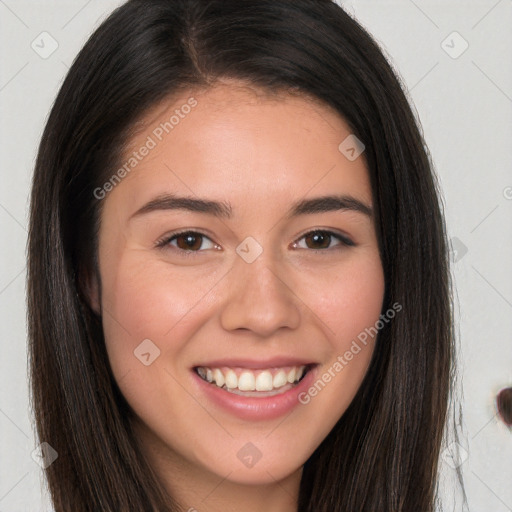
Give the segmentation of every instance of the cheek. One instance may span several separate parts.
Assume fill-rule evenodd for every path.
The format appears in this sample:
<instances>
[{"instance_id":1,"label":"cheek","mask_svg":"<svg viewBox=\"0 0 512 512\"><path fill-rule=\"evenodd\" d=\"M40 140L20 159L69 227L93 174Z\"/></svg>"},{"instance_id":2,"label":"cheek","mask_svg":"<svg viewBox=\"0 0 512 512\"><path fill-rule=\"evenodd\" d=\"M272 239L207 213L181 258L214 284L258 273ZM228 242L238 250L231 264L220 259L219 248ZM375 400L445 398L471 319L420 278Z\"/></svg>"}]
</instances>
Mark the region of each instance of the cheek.
<instances>
[{"instance_id":1,"label":"cheek","mask_svg":"<svg viewBox=\"0 0 512 512\"><path fill-rule=\"evenodd\" d=\"M377 254L370 253L352 258L343 268L324 273L322 278L315 277L303 287L307 302L313 311L324 323L326 336L330 341L331 347L338 352L345 351L354 339L367 328L374 325L379 318L381 311L385 287L383 271L380 260Z\"/></svg>"},{"instance_id":2,"label":"cheek","mask_svg":"<svg viewBox=\"0 0 512 512\"><path fill-rule=\"evenodd\" d=\"M329 355L316 374L314 383L300 399L304 406L317 410L311 418L316 443L320 442L350 405L360 386L368 368L374 349L375 341L377 337L375 328L381 315L385 284L382 267L378 256L373 254L363 258L356 258L344 267L343 272L331 272L329 277L312 281L304 288L305 300L314 312L322 321L325 337L329 342Z\"/></svg>"},{"instance_id":3,"label":"cheek","mask_svg":"<svg viewBox=\"0 0 512 512\"><path fill-rule=\"evenodd\" d=\"M103 327L107 352L113 374L122 393L138 416L156 428L167 425L171 416L190 408L190 397L176 381L183 381L183 370L180 366L196 327L203 319L199 300L214 286L215 275L191 270L177 270L159 260L149 258L141 251L126 251L110 269L104 268L102 287ZM205 421L203 417L197 417L198 425Z\"/></svg>"},{"instance_id":4,"label":"cheek","mask_svg":"<svg viewBox=\"0 0 512 512\"><path fill-rule=\"evenodd\" d=\"M194 306L212 285L215 276L200 275L189 272L172 272L169 266L159 261L147 258L142 251L127 251L111 269L105 270L102 282L102 289L103 326L108 354L115 374L124 374L128 369L141 364L134 354L143 340L149 339L158 348L153 351L179 353L187 337L185 331L194 317L193 312ZM173 340L172 344L168 343L169 338Z\"/></svg>"}]
</instances>

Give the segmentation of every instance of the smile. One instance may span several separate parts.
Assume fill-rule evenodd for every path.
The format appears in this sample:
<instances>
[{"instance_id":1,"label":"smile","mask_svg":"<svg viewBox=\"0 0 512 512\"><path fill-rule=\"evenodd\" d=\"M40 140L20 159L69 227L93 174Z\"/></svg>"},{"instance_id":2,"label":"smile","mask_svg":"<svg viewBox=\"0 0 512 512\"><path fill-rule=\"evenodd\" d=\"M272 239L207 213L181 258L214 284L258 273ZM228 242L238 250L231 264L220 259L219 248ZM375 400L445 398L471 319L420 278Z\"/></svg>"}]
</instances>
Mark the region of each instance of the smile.
<instances>
[{"instance_id":1,"label":"smile","mask_svg":"<svg viewBox=\"0 0 512 512\"><path fill-rule=\"evenodd\" d=\"M319 363L287 356L280 356L265 360L243 359L226 359L199 363L191 368L192 379L191 383L194 395L204 400L203 404L208 408L213 407L241 420L250 421L262 421L273 420L289 414L296 408L302 407L298 397L312 385L320 369Z\"/></svg>"},{"instance_id":2,"label":"smile","mask_svg":"<svg viewBox=\"0 0 512 512\"><path fill-rule=\"evenodd\" d=\"M304 365L298 366L290 366L277 368L257 369L251 369L236 367L228 367L212 368L203 366L195 368L196 373L205 381L227 391L244 396L272 396L276 394L283 393L294 387L304 376L310 367Z\"/></svg>"}]
</instances>

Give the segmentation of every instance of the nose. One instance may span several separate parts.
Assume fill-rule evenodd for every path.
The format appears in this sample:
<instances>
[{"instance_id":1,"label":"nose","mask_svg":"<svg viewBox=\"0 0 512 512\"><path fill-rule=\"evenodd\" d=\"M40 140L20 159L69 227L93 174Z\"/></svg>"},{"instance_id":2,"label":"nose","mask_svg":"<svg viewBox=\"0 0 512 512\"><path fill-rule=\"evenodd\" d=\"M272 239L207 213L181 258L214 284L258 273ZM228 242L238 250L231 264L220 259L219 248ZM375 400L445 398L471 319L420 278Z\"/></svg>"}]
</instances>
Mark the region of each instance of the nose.
<instances>
[{"instance_id":1,"label":"nose","mask_svg":"<svg viewBox=\"0 0 512 512\"><path fill-rule=\"evenodd\" d=\"M248 330L261 337L269 337L281 328L296 329L300 323L299 299L293 290L293 283L287 283L279 271L279 268L264 257L264 253L251 263L248 263L241 258L237 258L231 271L228 275L228 281L225 288L227 297L220 316L222 327L230 331L240 329Z\"/></svg>"}]
</instances>

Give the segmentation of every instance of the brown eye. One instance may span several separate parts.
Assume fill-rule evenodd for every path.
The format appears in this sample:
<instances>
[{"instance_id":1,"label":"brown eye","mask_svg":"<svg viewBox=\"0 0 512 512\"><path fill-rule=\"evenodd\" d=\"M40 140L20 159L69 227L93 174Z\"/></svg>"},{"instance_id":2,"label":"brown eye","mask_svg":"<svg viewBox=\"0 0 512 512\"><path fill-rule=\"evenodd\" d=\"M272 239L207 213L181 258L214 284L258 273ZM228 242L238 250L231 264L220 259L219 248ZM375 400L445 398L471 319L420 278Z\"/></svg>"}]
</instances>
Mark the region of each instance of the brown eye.
<instances>
[{"instance_id":1,"label":"brown eye","mask_svg":"<svg viewBox=\"0 0 512 512\"><path fill-rule=\"evenodd\" d=\"M201 247L202 241L202 235L198 234L190 233L183 234L177 235L173 238L176 240L177 244L176 244L179 249L186 250L197 250Z\"/></svg>"},{"instance_id":2,"label":"brown eye","mask_svg":"<svg viewBox=\"0 0 512 512\"><path fill-rule=\"evenodd\" d=\"M325 248L329 247L331 240L331 236L324 232L314 232L307 235L305 238L308 247L315 249L321 248ZM313 247L310 247L309 242L313 243Z\"/></svg>"},{"instance_id":3,"label":"brown eye","mask_svg":"<svg viewBox=\"0 0 512 512\"><path fill-rule=\"evenodd\" d=\"M160 240L156 245L160 248L168 248L183 253L195 253L202 252L202 250L207 249L218 248L218 246L211 241L209 237L201 233L193 231L183 231L183 232L172 234Z\"/></svg>"},{"instance_id":4,"label":"brown eye","mask_svg":"<svg viewBox=\"0 0 512 512\"><path fill-rule=\"evenodd\" d=\"M326 230L316 230L310 232L303 236L300 240L305 240L307 249L322 250L331 248L333 240L337 240L339 243L333 245L336 246L349 246L354 245L352 241L342 235ZM299 245L297 241L295 245Z\"/></svg>"}]
</instances>

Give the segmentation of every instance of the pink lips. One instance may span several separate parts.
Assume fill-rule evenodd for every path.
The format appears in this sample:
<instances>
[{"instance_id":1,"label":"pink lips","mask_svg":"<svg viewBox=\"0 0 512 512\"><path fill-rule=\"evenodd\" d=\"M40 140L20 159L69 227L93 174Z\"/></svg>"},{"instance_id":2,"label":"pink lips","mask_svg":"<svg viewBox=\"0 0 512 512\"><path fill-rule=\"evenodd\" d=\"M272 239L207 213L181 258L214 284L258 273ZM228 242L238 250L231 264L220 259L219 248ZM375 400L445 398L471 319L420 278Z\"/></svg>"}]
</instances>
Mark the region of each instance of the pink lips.
<instances>
[{"instance_id":1,"label":"pink lips","mask_svg":"<svg viewBox=\"0 0 512 512\"><path fill-rule=\"evenodd\" d=\"M212 368L225 366L232 367L242 367L250 369L266 369L278 367L307 365L309 369L302 379L290 389L282 393L271 396L253 397L243 396L230 392L204 380L192 369L193 384L199 394L204 395L206 399L217 407L241 419L251 421L261 421L275 419L290 413L293 409L299 405L298 395L306 391L314 382L317 365L306 360L287 357L279 357L262 361L235 359L223 359L195 365Z\"/></svg>"}]
</instances>

